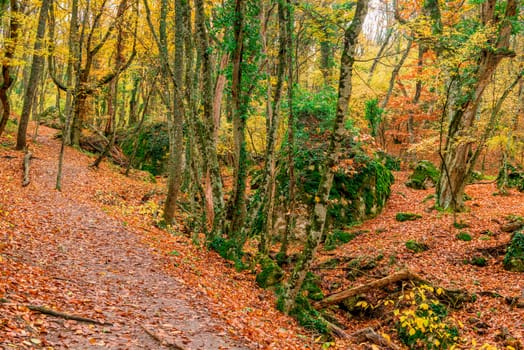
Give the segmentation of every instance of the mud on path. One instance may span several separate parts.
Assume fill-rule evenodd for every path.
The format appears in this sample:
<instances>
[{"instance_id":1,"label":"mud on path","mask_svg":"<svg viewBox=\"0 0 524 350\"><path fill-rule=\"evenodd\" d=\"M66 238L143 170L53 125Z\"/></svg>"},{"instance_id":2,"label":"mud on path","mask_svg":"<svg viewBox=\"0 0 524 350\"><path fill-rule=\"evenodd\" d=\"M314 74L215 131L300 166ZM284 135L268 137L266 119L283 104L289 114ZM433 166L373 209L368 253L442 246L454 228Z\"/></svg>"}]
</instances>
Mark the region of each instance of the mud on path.
<instances>
[{"instance_id":1,"label":"mud on path","mask_svg":"<svg viewBox=\"0 0 524 350\"><path fill-rule=\"evenodd\" d=\"M20 187L22 153L0 148L3 164L0 169L0 261L0 348L11 349L41 348L52 349L241 349L261 347L229 326L211 304L216 302L201 290L191 288L175 274L170 273L166 267L173 269L173 261L146 243L137 228L106 212L104 201L126 200L131 203L136 202L153 186L144 182L127 189L124 176L109 178L103 176L111 166L106 164L99 170L88 169L88 165L93 159L73 149L67 149L64 173L63 192L54 191L58 142L52 138L54 131L43 127L37 145L32 147L33 155L30 186ZM89 318L107 324L92 324L46 315L28 310L27 305L40 305L65 313ZM198 276L191 276L198 281Z\"/></svg>"}]
</instances>

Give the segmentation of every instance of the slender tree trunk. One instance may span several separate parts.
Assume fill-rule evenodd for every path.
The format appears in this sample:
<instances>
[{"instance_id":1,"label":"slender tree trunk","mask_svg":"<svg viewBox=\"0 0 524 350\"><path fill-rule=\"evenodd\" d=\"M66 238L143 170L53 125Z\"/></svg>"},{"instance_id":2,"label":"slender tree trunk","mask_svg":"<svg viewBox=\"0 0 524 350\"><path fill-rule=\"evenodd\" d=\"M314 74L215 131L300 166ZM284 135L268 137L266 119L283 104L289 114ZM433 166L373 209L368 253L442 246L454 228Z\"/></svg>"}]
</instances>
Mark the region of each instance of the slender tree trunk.
<instances>
[{"instance_id":1,"label":"slender tree trunk","mask_svg":"<svg viewBox=\"0 0 524 350\"><path fill-rule=\"evenodd\" d=\"M22 112L18 128L16 148L18 150L24 149L26 145L26 136L28 124L36 93L36 89L43 69L45 58L42 51L45 32L46 22L50 5L52 0L43 0L40 8L37 31L34 46L34 52L29 79L24 96Z\"/></svg>"},{"instance_id":2,"label":"slender tree trunk","mask_svg":"<svg viewBox=\"0 0 524 350\"><path fill-rule=\"evenodd\" d=\"M288 115L287 138L287 156L288 178L288 192L285 204L285 215L286 223L279 255L283 257L287 256L287 251L289 243L290 237L293 231L295 223L295 160L295 118L293 104L293 98L295 79L294 75L293 54L293 45L294 17L292 14L292 7L291 0L285 0L286 7L285 9L287 21L286 26L286 45L288 49L286 57L287 75L288 82L287 91Z\"/></svg>"},{"instance_id":3,"label":"slender tree trunk","mask_svg":"<svg viewBox=\"0 0 524 350\"><path fill-rule=\"evenodd\" d=\"M10 5L11 17L9 23L8 36L4 48L4 57L1 69L2 82L0 85L0 99L2 110L2 116L0 120L0 137L4 131L11 112L11 107L8 94L9 89L14 81L10 67L11 61L14 57L20 26L17 16L20 10L20 3L16 0L10 0ZM0 10L4 11L4 8Z\"/></svg>"},{"instance_id":4,"label":"slender tree trunk","mask_svg":"<svg viewBox=\"0 0 524 350\"><path fill-rule=\"evenodd\" d=\"M268 254L271 238L271 231L273 227L272 219L273 215L275 188L275 147L278 129L280 122L280 103L284 81L287 57L288 43L286 39L287 24L286 11L287 4L283 0L279 0L278 7L279 39L280 44L279 49L277 71L277 80L274 93L268 109L268 117L269 124L267 130L264 174L263 181L263 190L261 202L260 213L262 221L260 237L259 251L263 254ZM254 213L257 215L259 210Z\"/></svg>"},{"instance_id":5,"label":"slender tree trunk","mask_svg":"<svg viewBox=\"0 0 524 350\"><path fill-rule=\"evenodd\" d=\"M181 91L176 91L177 87L183 86L184 68L185 64L184 53L184 41L186 33L184 25L187 21L184 17L184 7L183 0L175 0L175 39L174 74L173 78L176 82L175 91L173 100L172 111L168 116L169 129L170 149L168 161L168 171L167 194L164 209L164 219L167 225L171 225L174 220L174 216L182 178L183 136L183 131L184 111ZM167 12L167 0L162 0L162 10ZM167 37L165 32L160 33L162 40L167 44ZM163 11L162 17L166 15ZM165 21L165 17L163 17L162 21Z\"/></svg>"},{"instance_id":6,"label":"slender tree trunk","mask_svg":"<svg viewBox=\"0 0 524 350\"><path fill-rule=\"evenodd\" d=\"M358 0L355 15L349 27L344 32L344 46L342 51L336 115L321 179L315 197L315 201L307 228L307 241L303 251L287 283L284 307L284 312L289 312L294 307L296 298L300 292L306 274L309 270L322 236L326 219L328 200L334 176L334 169L339 160L340 146L343 140L347 136L344 126L344 120L348 107L352 89L352 76L358 37L361 31L363 22L368 11L368 0Z\"/></svg>"},{"instance_id":7,"label":"slender tree trunk","mask_svg":"<svg viewBox=\"0 0 524 350\"><path fill-rule=\"evenodd\" d=\"M234 36L236 45L233 55L232 62L233 63L231 92L232 98L233 130L234 147L235 151L234 164L234 190L228 208L231 221L229 230L234 236L238 236L243 228L246 215L246 200L245 196L247 173L247 151L245 141L245 130L247 115L247 108L245 98L245 91L243 91L243 71L242 67L243 63L244 43L244 20L245 2L242 0L235 0Z\"/></svg>"},{"instance_id":8,"label":"slender tree trunk","mask_svg":"<svg viewBox=\"0 0 524 350\"><path fill-rule=\"evenodd\" d=\"M79 56L79 52L80 48L78 40L78 0L73 0L69 34L69 49L68 62L66 70L66 98L65 121L62 131L62 140L59 154L57 176L55 188L59 191L61 191L62 185L62 173L65 148L66 145L70 144L70 126L72 118L72 91L74 62L74 58ZM50 37L54 39L54 29L55 25L53 8L50 12L51 17L50 26ZM54 71L50 62L49 67L49 73L53 76Z\"/></svg>"}]
</instances>

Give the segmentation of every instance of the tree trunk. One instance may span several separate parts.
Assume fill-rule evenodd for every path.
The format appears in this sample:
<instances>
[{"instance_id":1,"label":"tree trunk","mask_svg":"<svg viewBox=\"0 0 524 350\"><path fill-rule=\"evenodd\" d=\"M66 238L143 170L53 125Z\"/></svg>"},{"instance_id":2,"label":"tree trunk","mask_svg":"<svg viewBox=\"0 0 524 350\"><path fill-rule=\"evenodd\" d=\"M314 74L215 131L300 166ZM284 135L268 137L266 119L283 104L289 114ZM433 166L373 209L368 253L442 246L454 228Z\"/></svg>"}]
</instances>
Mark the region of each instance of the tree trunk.
<instances>
[{"instance_id":1,"label":"tree trunk","mask_svg":"<svg viewBox=\"0 0 524 350\"><path fill-rule=\"evenodd\" d=\"M234 162L234 189L233 194L229 203L228 214L230 221L229 232L238 237L243 227L246 216L246 200L245 196L247 173L247 153L245 141L245 130L247 115L247 108L245 98L245 91L243 91L243 71L242 67L243 63L244 45L244 16L245 2L241 0L235 0L234 36L236 45L233 54L232 63L233 63L231 91L232 98L233 130L234 147L235 151Z\"/></svg>"},{"instance_id":2,"label":"tree trunk","mask_svg":"<svg viewBox=\"0 0 524 350\"><path fill-rule=\"evenodd\" d=\"M504 18L498 18L495 12L496 0L488 0L481 5L481 20L484 25L500 22L497 35L494 41L495 49L491 47L482 48L477 57L477 65L469 72L464 73L457 83L463 95L454 96L451 108L452 117L448 129L444 153L440 152L442 162L441 167L441 174L437 188L438 204L441 208L456 211L462 210L464 206L463 199L465 185L476 162L472 146L482 147L477 141L477 137L473 133L475 126L476 115L485 89L493 73L500 62L509 52L509 40L513 24L508 19L516 14L517 8L516 0L508 0Z\"/></svg>"},{"instance_id":3,"label":"tree trunk","mask_svg":"<svg viewBox=\"0 0 524 350\"><path fill-rule=\"evenodd\" d=\"M222 182L216 148L218 124L220 117L220 107L223 89L225 82L225 76L220 70L215 86L215 95L212 94L213 85L212 76L212 64L209 49L209 39L206 31L204 5L203 0L195 0L195 6L196 12L195 17L198 42L197 49L197 53L202 63L203 103L204 121L205 125L201 129L199 136L203 147L202 152L204 166L206 199L208 208L208 218L212 227L207 238L209 240L220 235L222 230L225 215ZM220 69L224 69L227 62L228 55L223 55L220 65Z\"/></svg>"},{"instance_id":4,"label":"tree trunk","mask_svg":"<svg viewBox=\"0 0 524 350\"><path fill-rule=\"evenodd\" d=\"M322 236L326 219L328 200L334 176L334 169L339 159L340 145L346 135L344 120L348 107L352 89L352 84L351 80L353 71L354 58L357 45L357 40L362 28L362 24L368 11L368 0L358 0L355 15L349 27L344 32L344 46L342 51L336 115L321 179L315 197L315 202L307 229L307 241L303 251L287 283L284 306L284 311L289 312L294 307L296 298L300 291L306 274L309 270Z\"/></svg>"},{"instance_id":5,"label":"tree trunk","mask_svg":"<svg viewBox=\"0 0 524 350\"><path fill-rule=\"evenodd\" d=\"M2 110L2 116L0 120L0 137L3 133L10 115L11 109L8 93L8 91L14 81L10 67L11 61L14 57L20 24L17 18L18 13L20 10L20 4L15 0L10 0L11 16L9 24L8 35L4 48L4 58L2 61L1 74L2 78L2 82L0 86L0 99Z\"/></svg>"},{"instance_id":6,"label":"tree trunk","mask_svg":"<svg viewBox=\"0 0 524 350\"><path fill-rule=\"evenodd\" d=\"M286 26L286 41L287 51L286 60L288 84L287 89L288 116L287 139L288 194L285 203L285 230L282 238L282 242L279 253L282 258L287 256L287 251L289 240L294 228L295 222L295 159L295 139L294 135L295 129L295 118L293 106L293 98L295 79L294 75L293 54L293 46L294 18L292 10L291 0L285 0L286 9L285 9L287 21Z\"/></svg>"},{"instance_id":7,"label":"tree trunk","mask_svg":"<svg viewBox=\"0 0 524 350\"><path fill-rule=\"evenodd\" d=\"M45 32L46 22L50 5L52 0L43 0L40 8L37 31L34 46L34 52L30 75L24 96L22 112L18 128L16 148L18 150L22 150L26 145L26 136L28 124L38 83L43 69L45 59L42 53L42 45Z\"/></svg>"},{"instance_id":8,"label":"tree trunk","mask_svg":"<svg viewBox=\"0 0 524 350\"><path fill-rule=\"evenodd\" d=\"M182 94L179 90L183 83L185 61L184 40L187 34L184 26L187 21L184 17L184 7L183 0L175 0L175 37L174 74L173 78L175 82L173 103L171 107L173 111L168 115L169 137L169 146L167 193L164 209L164 219L167 225L171 225L174 221L174 215L182 178L183 150L183 124L185 112L183 106ZM162 6L161 25L165 30L165 19L168 9L168 5L167 0L162 0ZM160 33L161 37L161 41L167 45L167 35L165 31Z\"/></svg>"}]
</instances>

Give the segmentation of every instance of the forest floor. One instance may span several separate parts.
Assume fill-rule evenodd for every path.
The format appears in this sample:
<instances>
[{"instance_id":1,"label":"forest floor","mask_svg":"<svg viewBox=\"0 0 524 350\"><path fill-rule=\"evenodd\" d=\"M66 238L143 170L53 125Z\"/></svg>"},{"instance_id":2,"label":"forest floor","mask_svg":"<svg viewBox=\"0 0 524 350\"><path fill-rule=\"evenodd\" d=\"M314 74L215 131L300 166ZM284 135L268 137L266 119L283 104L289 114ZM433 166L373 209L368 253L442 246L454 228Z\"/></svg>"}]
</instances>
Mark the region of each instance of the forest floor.
<instances>
[{"instance_id":1,"label":"forest floor","mask_svg":"<svg viewBox=\"0 0 524 350\"><path fill-rule=\"evenodd\" d=\"M14 140L9 134L0 140L0 348L9 349L290 349L321 349L324 343L318 335L299 327L295 321L276 310L274 293L257 287L252 271L236 272L232 266L216 254L194 244L182 227L175 227L175 234L168 234L152 225L164 185L152 181L144 172L133 172L131 177L122 176L119 168L105 161L99 169L88 168L94 157L70 148L66 150L62 193L54 190L59 142L53 138L55 130L41 127L37 142L29 145L33 156L29 185L21 188L23 152L12 151ZM378 217L350 230L359 235L350 242L331 251L319 250L315 273L321 274L324 293L328 294L408 268L436 286L451 289L464 289L477 295L477 301L450 314L464 325L461 335L465 349L475 348L471 342L495 344L499 348L506 348L496 333L507 332L517 339L524 338L524 309L519 309L494 296L519 297L524 287L523 275L503 270L501 254L487 255L487 266L480 267L465 263L473 254L508 242L510 235L500 230L500 224L510 214L524 216L524 194L513 191L507 196L493 196L497 189L493 183L470 185L465 192L473 199L467 202L469 210L458 215L457 221L468 225L458 230L453 224L453 215L431 210L433 200L424 200L435 190L415 191L403 186L407 173L399 172L386 208ZM391 325L383 322L386 317L353 316L342 318L340 311L335 316L348 334L371 325L380 333L391 333ZM323 269L320 263L335 258L343 262L347 260L369 257L375 261L374 269L349 280L346 267ZM41 306L70 315L82 316L94 322L88 323L43 314L30 306ZM407 250L405 244L409 239L424 242L430 249L416 254ZM394 220L397 212L414 212L423 216L419 220L401 223ZM329 344L330 348L349 349L366 348L357 345L350 339ZM461 231L467 231L473 239L467 242L454 238ZM472 326L472 317L483 324L481 328Z\"/></svg>"}]
</instances>

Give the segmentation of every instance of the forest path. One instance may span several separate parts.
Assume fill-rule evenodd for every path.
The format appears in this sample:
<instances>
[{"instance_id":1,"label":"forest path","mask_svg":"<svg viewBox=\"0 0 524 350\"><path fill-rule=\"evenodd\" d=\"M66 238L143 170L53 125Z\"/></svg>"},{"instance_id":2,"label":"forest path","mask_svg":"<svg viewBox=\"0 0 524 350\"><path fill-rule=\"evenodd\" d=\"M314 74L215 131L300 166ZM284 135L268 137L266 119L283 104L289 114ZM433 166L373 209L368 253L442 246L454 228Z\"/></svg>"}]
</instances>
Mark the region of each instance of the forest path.
<instances>
[{"instance_id":1,"label":"forest path","mask_svg":"<svg viewBox=\"0 0 524 350\"><path fill-rule=\"evenodd\" d=\"M1 318L0 323L0 348L16 348L125 349L241 349L247 347L240 337L225 329L222 322L208 309L208 298L184 285L177 277L166 272L166 259L149 247L132 228L104 211L101 204L92 200L93 194L103 196L102 190L119 184L98 182L97 170L87 168L88 157L74 150L68 149L64 171L64 192L54 191L58 141L51 139L54 131L42 127L31 168L31 184L25 188L20 187L20 153L11 151L6 160L10 165L1 169L0 178L5 181L1 192L0 241L6 262L16 265L14 274L5 272L0 275ZM9 314L20 310L26 304L43 305L57 311L81 316L113 324L109 325L95 325L27 312L22 318L25 330L17 327L17 320L9 319Z\"/></svg>"}]
</instances>

